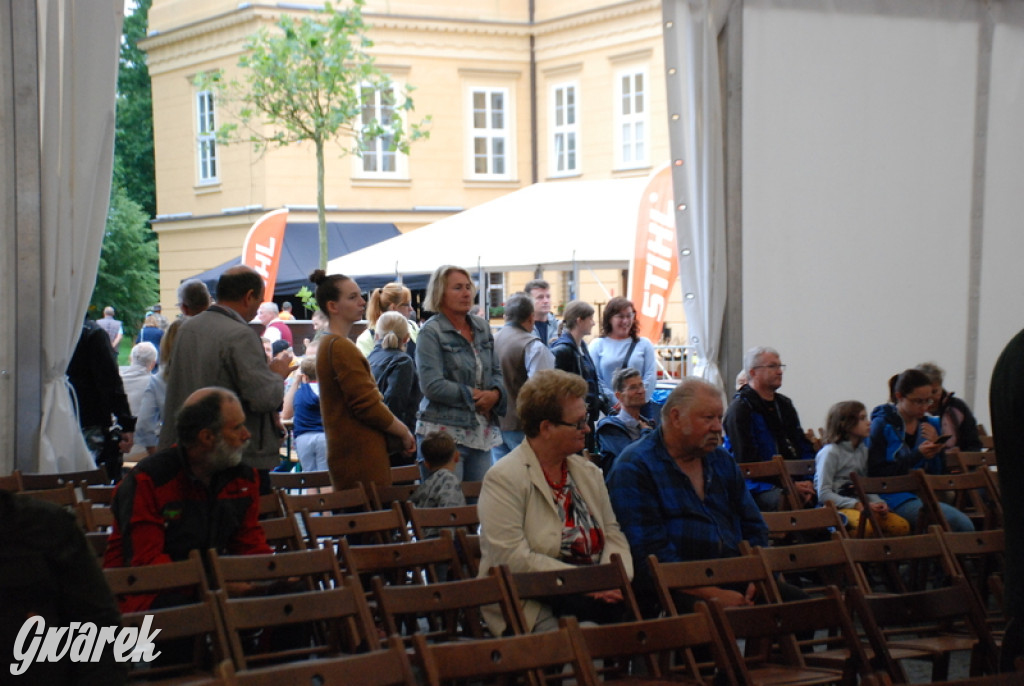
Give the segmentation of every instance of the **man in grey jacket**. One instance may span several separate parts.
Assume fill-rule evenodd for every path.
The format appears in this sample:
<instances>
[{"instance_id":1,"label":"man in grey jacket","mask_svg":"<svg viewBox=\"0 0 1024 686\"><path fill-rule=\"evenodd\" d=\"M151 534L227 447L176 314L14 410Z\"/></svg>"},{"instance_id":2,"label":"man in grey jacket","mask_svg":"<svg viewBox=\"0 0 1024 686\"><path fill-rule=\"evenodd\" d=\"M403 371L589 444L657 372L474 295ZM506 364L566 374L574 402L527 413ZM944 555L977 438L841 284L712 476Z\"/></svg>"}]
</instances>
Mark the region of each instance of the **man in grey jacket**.
<instances>
[{"instance_id":1,"label":"man in grey jacket","mask_svg":"<svg viewBox=\"0 0 1024 686\"><path fill-rule=\"evenodd\" d=\"M247 266L236 266L224 272L217 283L217 303L182 324L175 344L168 375L164 417L173 418L188 396L197 389L209 386L225 387L235 392L241 401L251 438L243 453L243 463L259 471L261 491L270 492L266 473L278 464L280 447L283 434L278 415L283 401L284 379L288 376L293 356L287 349L268 364L262 343L248 323L255 315L263 299L263 281L257 272ZM160 450L170 446L178 440L174 421L165 421L160 434Z\"/></svg>"}]
</instances>

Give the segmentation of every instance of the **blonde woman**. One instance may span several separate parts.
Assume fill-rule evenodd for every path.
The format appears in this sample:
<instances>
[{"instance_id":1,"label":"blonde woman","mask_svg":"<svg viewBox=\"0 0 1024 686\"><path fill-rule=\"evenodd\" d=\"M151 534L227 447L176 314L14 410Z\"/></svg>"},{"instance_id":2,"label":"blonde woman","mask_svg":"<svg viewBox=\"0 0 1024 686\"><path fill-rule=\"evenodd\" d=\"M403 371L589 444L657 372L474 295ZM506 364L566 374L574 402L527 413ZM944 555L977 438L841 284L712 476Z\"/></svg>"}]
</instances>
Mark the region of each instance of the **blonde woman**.
<instances>
[{"instance_id":1,"label":"blonde woman","mask_svg":"<svg viewBox=\"0 0 1024 686\"><path fill-rule=\"evenodd\" d=\"M408 354L413 357L415 353L415 343L420 330L415 323L408 319L413 312L411 304L411 291L401 283L391 282L381 288L377 288L371 293L367 302L366 315L368 326L359 336L356 341L356 345L364 355L368 356L374 350L376 339L376 331L380 316L387 312L397 312L407 319L409 332Z\"/></svg>"},{"instance_id":2,"label":"blonde woman","mask_svg":"<svg viewBox=\"0 0 1024 686\"><path fill-rule=\"evenodd\" d=\"M382 314L377 321L376 334L376 344L368 358L370 368L386 404L393 414L407 426L415 426L416 414L422 395L419 388L415 362L405 350L410 338L408 320L400 312L390 311ZM412 463L412 458L404 455L401 451L389 450L389 457L393 466Z\"/></svg>"}]
</instances>

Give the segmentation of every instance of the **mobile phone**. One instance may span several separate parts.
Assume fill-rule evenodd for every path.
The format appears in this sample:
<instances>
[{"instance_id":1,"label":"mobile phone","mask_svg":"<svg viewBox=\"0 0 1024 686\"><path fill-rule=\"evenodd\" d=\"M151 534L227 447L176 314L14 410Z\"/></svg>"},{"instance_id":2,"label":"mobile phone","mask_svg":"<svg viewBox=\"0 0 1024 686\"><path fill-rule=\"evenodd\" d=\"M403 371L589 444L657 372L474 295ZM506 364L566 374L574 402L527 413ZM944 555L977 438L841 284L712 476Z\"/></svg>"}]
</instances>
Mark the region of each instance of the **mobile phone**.
<instances>
[{"instance_id":1,"label":"mobile phone","mask_svg":"<svg viewBox=\"0 0 1024 686\"><path fill-rule=\"evenodd\" d=\"M953 436L950 434L945 434L933 439L932 443L939 444L944 444Z\"/></svg>"}]
</instances>

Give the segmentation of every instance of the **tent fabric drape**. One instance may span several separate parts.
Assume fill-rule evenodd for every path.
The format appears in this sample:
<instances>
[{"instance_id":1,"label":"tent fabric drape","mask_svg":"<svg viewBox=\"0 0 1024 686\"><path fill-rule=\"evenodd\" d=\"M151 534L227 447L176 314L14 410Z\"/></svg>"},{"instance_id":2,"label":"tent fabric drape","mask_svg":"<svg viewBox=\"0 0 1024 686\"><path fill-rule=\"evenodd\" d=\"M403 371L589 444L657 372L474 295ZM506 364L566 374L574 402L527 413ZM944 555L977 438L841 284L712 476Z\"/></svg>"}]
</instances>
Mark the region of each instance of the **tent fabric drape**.
<instances>
[{"instance_id":1,"label":"tent fabric drape","mask_svg":"<svg viewBox=\"0 0 1024 686\"><path fill-rule=\"evenodd\" d=\"M96 467L83 441L71 403L65 372L80 331L96 277L109 201L114 140L117 67L123 15L123 0L95 0L85 3L68 0L37 0L40 108L41 184L41 251L43 390L38 469L42 472L70 471Z\"/></svg>"},{"instance_id":2,"label":"tent fabric drape","mask_svg":"<svg viewBox=\"0 0 1024 686\"><path fill-rule=\"evenodd\" d=\"M666 69L668 73L669 101L680 108L670 112L670 135L673 158L682 162L673 164L673 183L680 278L689 336L688 343L696 348L698 358L693 373L721 387L722 381L718 363L726 298L726 268L723 133L717 38L729 10L730 0L677 0L664 2Z\"/></svg>"}]
</instances>

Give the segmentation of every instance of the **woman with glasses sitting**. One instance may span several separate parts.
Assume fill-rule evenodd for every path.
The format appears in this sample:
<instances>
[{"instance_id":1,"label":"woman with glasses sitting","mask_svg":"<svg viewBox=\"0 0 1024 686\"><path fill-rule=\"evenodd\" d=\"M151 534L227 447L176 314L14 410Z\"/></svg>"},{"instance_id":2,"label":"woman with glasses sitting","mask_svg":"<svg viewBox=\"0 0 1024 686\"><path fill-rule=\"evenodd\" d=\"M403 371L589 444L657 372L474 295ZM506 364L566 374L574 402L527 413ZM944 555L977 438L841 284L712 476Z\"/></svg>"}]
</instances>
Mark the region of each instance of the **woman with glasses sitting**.
<instances>
[{"instance_id":1,"label":"woman with glasses sitting","mask_svg":"<svg viewBox=\"0 0 1024 686\"><path fill-rule=\"evenodd\" d=\"M940 419L926 414L933 403L931 380L918 369L909 369L889 380L890 402L874 408L871 414L871 428L868 458L868 473L870 477L902 475L919 468L933 474L944 473L944 442L939 435ZM913 530L917 530L919 512L923 504L917 496L909 493L882 494L891 512L907 520ZM974 531L973 524L967 516L949 504L938 503L954 531Z\"/></svg>"},{"instance_id":2,"label":"woman with glasses sitting","mask_svg":"<svg viewBox=\"0 0 1024 686\"><path fill-rule=\"evenodd\" d=\"M629 546L612 509L601 469L581 456L588 430L586 402L587 384L580 376L559 370L546 370L538 372L523 385L517 398L517 410L526 438L521 444L489 469L484 478L478 504L481 527L481 551L480 577L488 574L491 568L506 564L513 573L566 569L573 566L607 563L613 553L618 553L631 577L632 564ZM622 621L625 608L620 590L571 597L548 606L529 599L522 604L528 631L556 630L559 616L574 615L581 621L606 622ZM493 635L501 635L506 626L499 612L485 610L484 614Z\"/></svg>"}]
</instances>

